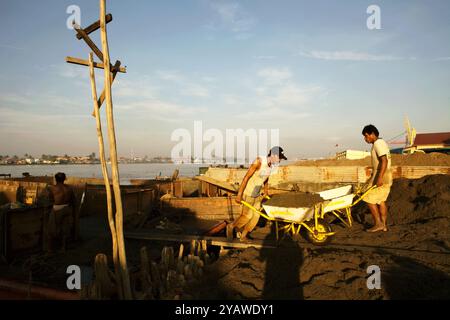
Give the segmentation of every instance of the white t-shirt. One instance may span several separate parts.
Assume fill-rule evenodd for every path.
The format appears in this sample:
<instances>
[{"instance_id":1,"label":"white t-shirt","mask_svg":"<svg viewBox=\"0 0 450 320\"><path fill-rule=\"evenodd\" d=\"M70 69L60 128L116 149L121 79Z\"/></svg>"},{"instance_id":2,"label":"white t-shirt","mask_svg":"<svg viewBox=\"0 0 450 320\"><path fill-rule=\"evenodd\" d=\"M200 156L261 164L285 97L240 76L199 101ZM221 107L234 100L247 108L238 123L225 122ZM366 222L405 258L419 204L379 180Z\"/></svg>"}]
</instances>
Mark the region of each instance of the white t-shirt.
<instances>
[{"instance_id":1,"label":"white t-shirt","mask_svg":"<svg viewBox=\"0 0 450 320\"><path fill-rule=\"evenodd\" d=\"M383 178L384 182L389 184L392 183L391 160L391 156L389 147L387 143L382 139L378 138L374 143L371 150L371 157L373 170L372 179L373 180L377 172L379 163L379 157L386 156L388 162L386 170Z\"/></svg>"}]
</instances>

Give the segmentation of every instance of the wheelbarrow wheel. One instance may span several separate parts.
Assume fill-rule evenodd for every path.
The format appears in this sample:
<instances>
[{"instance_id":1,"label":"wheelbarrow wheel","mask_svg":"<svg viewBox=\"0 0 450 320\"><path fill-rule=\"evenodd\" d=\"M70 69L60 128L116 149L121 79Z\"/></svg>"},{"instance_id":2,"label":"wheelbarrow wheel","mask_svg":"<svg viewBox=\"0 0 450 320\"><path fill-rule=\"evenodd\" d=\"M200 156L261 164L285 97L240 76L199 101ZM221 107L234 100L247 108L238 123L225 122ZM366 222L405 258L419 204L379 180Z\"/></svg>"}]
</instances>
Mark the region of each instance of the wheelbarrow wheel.
<instances>
[{"instance_id":1,"label":"wheelbarrow wheel","mask_svg":"<svg viewBox=\"0 0 450 320\"><path fill-rule=\"evenodd\" d=\"M328 235L324 235L323 233L327 233L332 232L332 228L331 228L330 224L323 219L318 219L317 228L316 228L315 224L314 219L312 220L307 222L308 227L312 229L315 232L311 232L307 230L306 231L306 236L307 240L315 245L323 246L330 242L332 240L332 236Z\"/></svg>"}]
</instances>

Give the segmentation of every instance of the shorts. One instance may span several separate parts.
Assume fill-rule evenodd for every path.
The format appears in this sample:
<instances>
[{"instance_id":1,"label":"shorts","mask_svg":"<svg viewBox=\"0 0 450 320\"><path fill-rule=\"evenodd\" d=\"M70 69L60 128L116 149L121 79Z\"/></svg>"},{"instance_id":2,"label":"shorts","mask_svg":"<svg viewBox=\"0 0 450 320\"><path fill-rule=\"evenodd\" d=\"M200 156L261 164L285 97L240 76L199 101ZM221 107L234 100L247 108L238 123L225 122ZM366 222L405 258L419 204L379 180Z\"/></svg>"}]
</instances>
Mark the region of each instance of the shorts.
<instances>
[{"instance_id":1,"label":"shorts","mask_svg":"<svg viewBox=\"0 0 450 320\"><path fill-rule=\"evenodd\" d=\"M380 187L377 187L374 189L370 191L364 196L363 201L370 204L379 204L386 201L388 197L390 192L391 186L390 184L384 184Z\"/></svg>"}]
</instances>

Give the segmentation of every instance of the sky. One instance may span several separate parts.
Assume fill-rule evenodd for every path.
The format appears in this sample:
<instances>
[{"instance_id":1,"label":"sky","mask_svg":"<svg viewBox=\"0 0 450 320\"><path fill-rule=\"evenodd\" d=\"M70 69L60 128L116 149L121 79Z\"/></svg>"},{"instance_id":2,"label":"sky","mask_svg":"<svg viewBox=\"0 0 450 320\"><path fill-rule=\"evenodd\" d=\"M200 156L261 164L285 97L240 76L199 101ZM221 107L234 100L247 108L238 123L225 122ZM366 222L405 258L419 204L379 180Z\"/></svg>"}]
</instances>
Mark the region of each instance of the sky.
<instances>
[{"instance_id":1,"label":"sky","mask_svg":"<svg viewBox=\"0 0 450 320\"><path fill-rule=\"evenodd\" d=\"M450 132L450 2L445 0L417 1L379 1L351 0L347 1L255 0L117 1L107 0L107 11L113 14L113 21L107 25L111 61L120 60L127 68L127 73L118 74L112 88L116 131L119 156L169 156L177 142L170 139L174 130L183 128L193 133L194 121L202 121L203 130L217 129L225 135L226 129L278 129L280 142L288 158L325 157L346 149L369 150L361 135L362 126L371 123L377 126L383 138L390 139L405 131L403 124L405 115L418 132ZM14 0L0 0L0 154L16 155L66 154L87 155L98 150L95 121L91 114L92 102L88 67L66 64L65 56L88 59L89 49L66 25L71 15L66 9L71 5L79 6L81 14L81 26L85 27L99 19L99 2L90 0L77 1L49 0L34 1ZM367 8L375 3L380 9L380 29L369 29ZM103 89L103 70L96 69L98 93ZM99 31L90 35L100 47Z\"/></svg>"}]
</instances>

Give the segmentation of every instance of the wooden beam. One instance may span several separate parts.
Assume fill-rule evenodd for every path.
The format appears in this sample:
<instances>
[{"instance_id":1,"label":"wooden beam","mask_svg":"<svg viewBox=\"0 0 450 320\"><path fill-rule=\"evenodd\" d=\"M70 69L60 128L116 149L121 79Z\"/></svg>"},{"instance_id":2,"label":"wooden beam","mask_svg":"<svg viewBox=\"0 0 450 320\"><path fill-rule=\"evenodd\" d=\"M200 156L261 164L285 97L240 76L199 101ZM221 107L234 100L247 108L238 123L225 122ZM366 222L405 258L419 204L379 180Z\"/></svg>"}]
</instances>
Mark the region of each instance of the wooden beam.
<instances>
[{"instance_id":1,"label":"wooden beam","mask_svg":"<svg viewBox=\"0 0 450 320\"><path fill-rule=\"evenodd\" d=\"M67 56L65 59L67 63L69 63L79 65L89 66L89 61L83 59ZM104 65L105 64L101 63L94 62L94 67L100 69L104 69ZM126 67L119 67L119 68L118 72L125 73L126 73ZM114 65L113 68L115 67Z\"/></svg>"},{"instance_id":2,"label":"wooden beam","mask_svg":"<svg viewBox=\"0 0 450 320\"><path fill-rule=\"evenodd\" d=\"M100 27L100 20L98 20L87 27L83 29L87 35L99 29ZM111 14L107 14L105 18L106 18L106 23L108 23L112 21L112 19L113 19ZM82 40L82 36L78 34L76 36L78 40Z\"/></svg>"},{"instance_id":3,"label":"wooden beam","mask_svg":"<svg viewBox=\"0 0 450 320\"><path fill-rule=\"evenodd\" d=\"M236 193L238 192L238 187L237 187L230 183L224 181L220 181L209 177L203 176L196 176L196 179L218 187L222 189Z\"/></svg>"},{"instance_id":4,"label":"wooden beam","mask_svg":"<svg viewBox=\"0 0 450 320\"><path fill-rule=\"evenodd\" d=\"M211 236L218 233L227 227L227 223L226 221L222 221L211 228L205 233L205 236Z\"/></svg>"},{"instance_id":5,"label":"wooden beam","mask_svg":"<svg viewBox=\"0 0 450 320\"><path fill-rule=\"evenodd\" d=\"M111 86L115 79L118 71L120 68L120 62L118 59L112 69ZM98 108L100 109L105 99L105 88L104 88L98 100ZM92 116L95 116L95 109L92 114Z\"/></svg>"},{"instance_id":6,"label":"wooden beam","mask_svg":"<svg viewBox=\"0 0 450 320\"><path fill-rule=\"evenodd\" d=\"M129 231L124 234L125 238L129 239L146 240L162 241L185 242L189 242L193 240L206 240L208 245L220 246L238 248L247 248L251 247L260 248L276 248L276 241L258 240L249 240L246 242L242 242L238 239L229 241L226 237L202 236L196 235L187 235L165 234L152 233L146 232L133 232Z\"/></svg>"},{"instance_id":7,"label":"wooden beam","mask_svg":"<svg viewBox=\"0 0 450 320\"><path fill-rule=\"evenodd\" d=\"M87 34L82 28L78 26L74 26L75 31L76 29L77 34L81 36L82 38L91 49L102 62L104 62L104 59L103 54L101 51L90 38Z\"/></svg>"}]
</instances>

